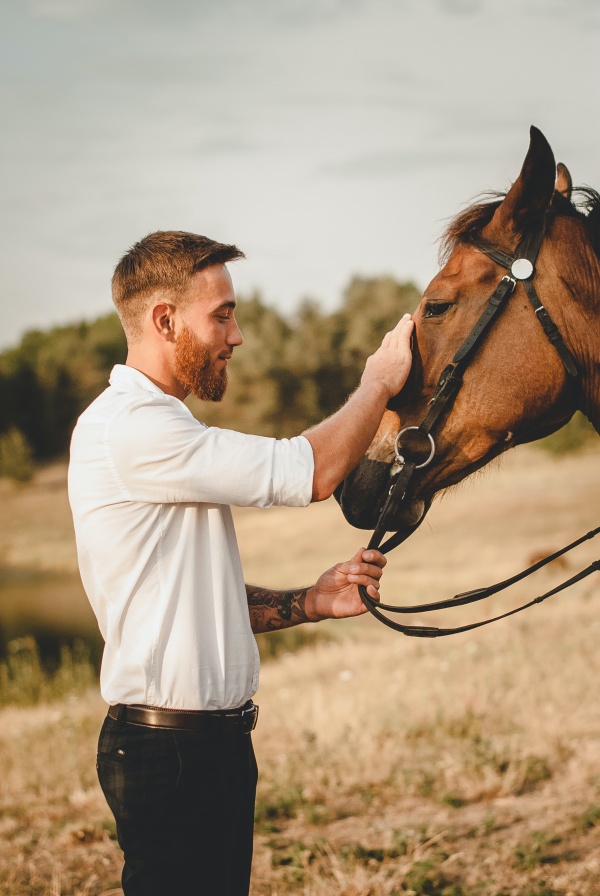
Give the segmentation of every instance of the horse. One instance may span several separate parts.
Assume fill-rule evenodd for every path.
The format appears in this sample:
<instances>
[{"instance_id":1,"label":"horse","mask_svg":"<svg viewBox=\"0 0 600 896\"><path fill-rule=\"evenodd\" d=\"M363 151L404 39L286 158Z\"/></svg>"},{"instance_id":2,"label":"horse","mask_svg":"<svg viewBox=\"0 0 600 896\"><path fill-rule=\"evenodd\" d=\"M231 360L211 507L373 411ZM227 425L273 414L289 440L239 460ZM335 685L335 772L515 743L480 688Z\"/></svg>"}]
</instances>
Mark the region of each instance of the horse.
<instances>
[{"instance_id":1,"label":"horse","mask_svg":"<svg viewBox=\"0 0 600 896\"><path fill-rule=\"evenodd\" d=\"M529 146L519 175L507 193L494 193L470 206L451 221L442 239L442 266L427 288L414 315L413 368L403 391L389 403L377 433L364 458L335 492L345 518L355 527L396 533L394 545L408 537L422 522L436 495L479 469L514 446L539 439L563 427L577 410L581 410L600 433L600 195L590 188L573 189L571 175L563 163L556 166L552 149L541 131L532 126Z\"/></svg>"}]
</instances>

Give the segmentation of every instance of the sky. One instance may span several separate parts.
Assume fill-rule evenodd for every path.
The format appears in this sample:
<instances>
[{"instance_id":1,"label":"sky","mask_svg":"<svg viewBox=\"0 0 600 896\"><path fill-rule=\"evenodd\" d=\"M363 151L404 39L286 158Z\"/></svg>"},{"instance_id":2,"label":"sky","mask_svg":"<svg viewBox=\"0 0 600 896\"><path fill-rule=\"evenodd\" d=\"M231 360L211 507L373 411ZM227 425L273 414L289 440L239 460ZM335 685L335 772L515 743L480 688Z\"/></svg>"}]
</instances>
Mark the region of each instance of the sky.
<instances>
[{"instance_id":1,"label":"sky","mask_svg":"<svg viewBox=\"0 0 600 896\"><path fill-rule=\"evenodd\" d=\"M239 296L259 290L265 301L290 314L308 297L329 311L338 306L351 276L391 275L424 288L437 270L437 240L447 220L483 190L506 189L519 173L533 123L545 133L559 161L566 162L576 183L600 187L600 67L600 4L595 0L2 0L0 11L0 91L3 133L0 143L0 296L3 308L0 348L15 345L25 331L93 318L111 311L110 280L115 264L130 245L153 230L188 230L238 245L248 257L231 267Z\"/></svg>"}]
</instances>

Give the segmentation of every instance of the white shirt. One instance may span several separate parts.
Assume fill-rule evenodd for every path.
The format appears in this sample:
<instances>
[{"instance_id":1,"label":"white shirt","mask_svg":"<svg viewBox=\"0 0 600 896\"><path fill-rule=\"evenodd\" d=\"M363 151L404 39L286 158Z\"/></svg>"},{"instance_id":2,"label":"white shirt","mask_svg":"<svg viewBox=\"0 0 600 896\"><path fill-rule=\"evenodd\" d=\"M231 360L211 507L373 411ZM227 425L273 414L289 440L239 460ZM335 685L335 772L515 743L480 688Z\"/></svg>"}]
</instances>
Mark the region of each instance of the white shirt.
<instances>
[{"instance_id":1,"label":"white shirt","mask_svg":"<svg viewBox=\"0 0 600 896\"><path fill-rule=\"evenodd\" d=\"M108 703L143 704L182 709L221 709L242 706L255 692L258 685L259 655L250 626L247 599L239 554L229 505L267 507L273 505L306 506L311 500L314 462L311 445L304 437L283 440L247 435L200 424L180 400L166 394L138 370L118 364L112 371L109 387L83 412L73 432L69 473L69 497L73 514L81 577L105 642L100 680L103 697Z\"/></svg>"}]
</instances>

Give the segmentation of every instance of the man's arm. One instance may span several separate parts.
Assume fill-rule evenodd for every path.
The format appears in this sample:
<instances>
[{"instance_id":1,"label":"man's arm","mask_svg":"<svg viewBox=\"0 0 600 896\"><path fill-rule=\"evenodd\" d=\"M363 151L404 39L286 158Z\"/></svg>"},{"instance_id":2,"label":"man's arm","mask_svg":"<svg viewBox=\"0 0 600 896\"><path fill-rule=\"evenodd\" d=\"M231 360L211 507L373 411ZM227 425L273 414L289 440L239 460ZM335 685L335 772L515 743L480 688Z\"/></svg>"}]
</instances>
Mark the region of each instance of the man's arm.
<instances>
[{"instance_id":1,"label":"man's arm","mask_svg":"<svg viewBox=\"0 0 600 896\"><path fill-rule=\"evenodd\" d=\"M367 359L360 385L340 410L316 426L303 433L313 447L314 467L312 501L320 501L329 497L337 486L358 463L373 440L389 399L400 392L409 374L412 359L411 350L411 338L414 324L409 315L405 315L393 331L386 334L379 349Z\"/></svg>"},{"instance_id":2,"label":"man's arm","mask_svg":"<svg viewBox=\"0 0 600 896\"><path fill-rule=\"evenodd\" d=\"M351 560L336 565L321 575L316 584L302 588L287 590L273 590L246 584L251 627L254 633L273 631L308 622L315 622L330 618L346 618L363 614L366 610L360 598L357 585L365 585L371 597L378 599L379 581L387 559L376 550L365 551L362 547Z\"/></svg>"},{"instance_id":3,"label":"man's arm","mask_svg":"<svg viewBox=\"0 0 600 896\"><path fill-rule=\"evenodd\" d=\"M252 630L256 633L274 631L310 621L306 612L306 599L309 587L286 591L267 589L252 585L246 584L246 589Z\"/></svg>"}]
</instances>

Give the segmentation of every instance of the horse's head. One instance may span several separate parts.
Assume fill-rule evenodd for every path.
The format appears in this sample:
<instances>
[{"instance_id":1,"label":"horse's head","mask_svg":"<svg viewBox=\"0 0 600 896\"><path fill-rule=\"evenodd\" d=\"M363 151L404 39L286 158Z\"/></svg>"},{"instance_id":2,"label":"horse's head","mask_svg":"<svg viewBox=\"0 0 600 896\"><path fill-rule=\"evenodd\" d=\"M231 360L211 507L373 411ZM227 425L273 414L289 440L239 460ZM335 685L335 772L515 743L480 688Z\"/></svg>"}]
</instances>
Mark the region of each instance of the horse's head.
<instances>
[{"instance_id":1,"label":"horse's head","mask_svg":"<svg viewBox=\"0 0 600 896\"><path fill-rule=\"evenodd\" d=\"M511 447L546 436L564 425L580 407L599 430L600 362L600 268L598 259L600 220L600 199L593 190L582 191L588 208L581 212L571 202L571 179L565 166L558 165L558 179L552 151L542 133L532 127L530 145L520 175L506 195L468 208L450 224L444 238L445 263L428 287L415 314L414 362L410 377L402 393L390 403L368 453L336 493L347 520L361 528L375 528L378 511L398 469L395 447L403 459L425 464L434 443L433 459L412 475L405 498L397 503L386 529L408 531L420 523L436 492L460 481ZM504 307L477 342L461 372L462 384L430 429L433 442L421 431L443 370L451 363L477 324L503 276L507 274L497 257L522 255L522 245L543 236L531 281L575 362L579 375L570 376L555 345L549 339L526 293L524 283L519 280ZM396 443L397 434L408 426L412 428ZM484 253L491 250L496 260Z\"/></svg>"}]
</instances>

